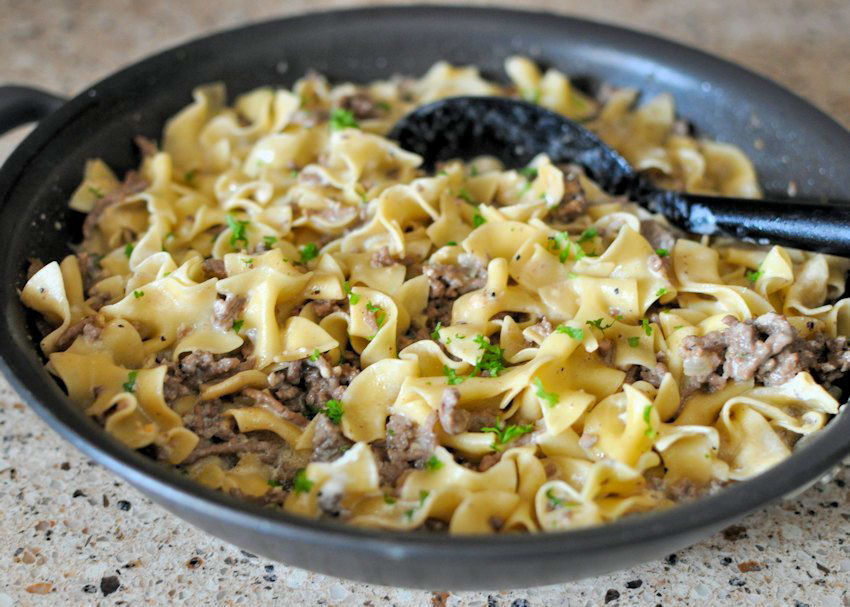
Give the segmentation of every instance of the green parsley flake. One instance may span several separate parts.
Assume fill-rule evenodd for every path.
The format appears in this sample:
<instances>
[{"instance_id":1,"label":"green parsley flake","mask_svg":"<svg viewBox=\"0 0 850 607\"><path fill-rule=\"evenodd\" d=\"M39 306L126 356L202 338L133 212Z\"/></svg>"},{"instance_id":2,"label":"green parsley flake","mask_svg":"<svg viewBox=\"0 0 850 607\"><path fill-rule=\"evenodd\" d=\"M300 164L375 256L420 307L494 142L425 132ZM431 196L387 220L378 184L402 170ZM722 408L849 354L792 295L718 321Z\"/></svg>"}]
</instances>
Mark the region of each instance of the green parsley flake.
<instances>
[{"instance_id":1,"label":"green parsley flake","mask_svg":"<svg viewBox=\"0 0 850 607\"><path fill-rule=\"evenodd\" d=\"M104 192L99 188L95 186L90 186L89 185L88 190L95 198L99 199L104 197Z\"/></svg>"},{"instance_id":2,"label":"green parsley flake","mask_svg":"<svg viewBox=\"0 0 850 607\"><path fill-rule=\"evenodd\" d=\"M304 468L299 468L296 473L293 480L293 489L296 494L306 493L310 492L314 484L314 482L308 479Z\"/></svg>"},{"instance_id":3,"label":"green parsley flake","mask_svg":"<svg viewBox=\"0 0 850 607\"><path fill-rule=\"evenodd\" d=\"M397 500L396 499L396 498L391 495L387 493L385 493L383 497L385 503L389 505L395 504Z\"/></svg>"},{"instance_id":4,"label":"green parsley flake","mask_svg":"<svg viewBox=\"0 0 850 607\"><path fill-rule=\"evenodd\" d=\"M486 220L480 213L476 212L473 217L473 226L477 228L486 223Z\"/></svg>"},{"instance_id":5,"label":"green parsley flake","mask_svg":"<svg viewBox=\"0 0 850 607\"><path fill-rule=\"evenodd\" d=\"M647 336L651 336L653 331L653 330L648 320L649 319L643 318L641 321L641 326L646 334Z\"/></svg>"},{"instance_id":6,"label":"green parsley flake","mask_svg":"<svg viewBox=\"0 0 850 607\"><path fill-rule=\"evenodd\" d=\"M438 176L447 176L447 172L444 170L440 170L435 174Z\"/></svg>"},{"instance_id":7,"label":"green parsley flake","mask_svg":"<svg viewBox=\"0 0 850 607\"><path fill-rule=\"evenodd\" d=\"M235 320L234 322L233 320L232 328L234 332L239 333L244 323L244 320Z\"/></svg>"},{"instance_id":8,"label":"green parsley flake","mask_svg":"<svg viewBox=\"0 0 850 607\"><path fill-rule=\"evenodd\" d=\"M140 290L135 290L134 289L133 294L136 299L138 299L144 296L144 291Z\"/></svg>"},{"instance_id":9,"label":"green parsley flake","mask_svg":"<svg viewBox=\"0 0 850 607\"><path fill-rule=\"evenodd\" d=\"M476 165L472 164L470 167L470 173L469 171L470 176L474 177L478 175L478 170Z\"/></svg>"},{"instance_id":10,"label":"green parsley flake","mask_svg":"<svg viewBox=\"0 0 850 607\"><path fill-rule=\"evenodd\" d=\"M345 129L346 128L358 128L358 123L352 112L342 108L336 108L331 112L330 120L331 128L336 131Z\"/></svg>"},{"instance_id":11,"label":"green parsley flake","mask_svg":"<svg viewBox=\"0 0 850 607\"><path fill-rule=\"evenodd\" d=\"M448 378L446 382L450 385L457 385L469 378L466 376L457 376L455 369L450 368L446 365L444 365L443 370L444 375Z\"/></svg>"},{"instance_id":12,"label":"green parsley flake","mask_svg":"<svg viewBox=\"0 0 850 607\"><path fill-rule=\"evenodd\" d=\"M763 274L763 271L759 270L755 271L748 270L745 274L745 276L751 283L755 284Z\"/></svg>"},{"instance_id":13,"label":"green parsley flake","mask_svg":"<svg viewBox=\"0 0 850 607\"><path fill-rule=\"evenodd\" d=\"M479 204L472 196L469 192L465 187L461 187L458 193L458 197L469 204L475 206Z\"/></svg>"},{"instance_id":14,"label":"green parsley flake","mask_svg":"<svg viewBox=\"0 0 850 607\"><path fill-rule=\"evenodd\" d=\"M554 492L554 488L549 488L545 494L545 495L548 500L549 506L553 509L562 507L567 508L573 508L578 506L579 504L575 502L567 501L563 499L556 496Z\"/></svg>"},{"instance_id":15,"label":"green parsley flake","mask_svg":"<svg viewBox=\"0 0 850 607\"><path fill-rule=\"evenodd\" d=\"M308 243L300 248L300 263L304 264L311 260L316 258L319 254L318 246L314 243Z\"/></svg>"},{"instance_id":16,"label":"green parsley flake","mask_svg":"<svg viewBox=\"0 0 850 607\"><path fill-rule=\"evenodd\" d=\"M660 257L666 257L670 254L669 253L668 249L663 248L659 248L655 250L656 254Z\"/></svg>"},{"instance_id":17,"label":"green parsley flake","mask_svg":"<svg viewBox=\"0 0 850 607\"><path fill-rule=\"evenodd\" d=\"M492 433L495 435L491 448L494 451L501 451L505 445L517 439L521 436L525 434L533 431L533 425L514 425L512 424L499 427L485 427L481 428L481 432Z\"/></svg>"},{"instance_id":18,"label":"green parsley flake","mask_svg":"<svg viewBox=\"0 0 850 607\"><path fill-rule=\"evenodd\" d=\"M486 338L478 334L474 339L475 343L484 351L480 358L476 363L472 372L472 376L477 375L484 370L489 372L490 376L495 376L505 368L503 357L504 352L502 348L494 344L490 344Z\"/></svg>"},{"instance_id":19,"label":"green parsley flake","mask_svg":"<svg viewBox=\"0 0 850 607\"><path fill-rule=\"evenodd\" d=\"M609 324L604 324L602 317L597 319L584 321L590 326L595 327L599 330L604 332L607 329L614 325L613 319Z\"/></svg>"},{"instance_id":20,"label":"green parsley flake","mask_svg":"<svg viewBox=\"0 0 850 607\"><path fill-rule=\"evenodd\" d=\"M247 265L249 265L253 264L254 261L253 258L242 258L242 262Z\"/></svg>"},{"instance_id":21,"label":"green parsley flake","mask_svg":"<svg viewBox=\"0 0 850 607\"><path fill-rule=\"evenodd\" d=\"M138 375L138 371L134 370L128 373L127 380L122 386L124 391L132 393L135 391L136 381Z\"/></svg>"},{"instance_id":22,"label":"green parsley flake","mask_svg":"<svg viewBox=\"0 0 850 607\"><path fill-rule=\"evenodd\" d=\"M437 456L432 454L429 458L425 463L426 470L430 471L434 471L438 470L443 467L444 464L437 457Z\"/></svg>"},{"instance_id":23,"label":"green parsley flake","mask_svg":"<svg viewBox=\"0 0 850 607\"><path fill-rule=\"evenodd\" d=\"M668 289L664 287L660 287L656 292L655 297L659 298L663 296L668 293Z\"/></svg>"},{"instance_id":24,"label":"green parsley flake","mask_svg":"<svg viewBox=\"0 0 850 607\"><path fill-rule=\"evenodd\" d=\"M321 355L320 350L319 352L318 348L314 348L313 352L309 356L309 360L313 362L317 361Z\"/></svg>"},{"instance_id":25,"label":"green parsley flake","mask_svg":"<svg viewBox=\"0 0 850 607\"><path fill-rule=\"evenodd\" d=\"M546 402L551 408L558 404L559 399L556 393L546 392L540 378L535 378L532 382L536 389L536 394L541 400Z\"/></svg>"},{"instance_id":26,"label":"green parsley flake","mask_svg":"<svg viewBox=\"0 0 850 607\"><path fill-rule=\"evenodd\" d=\"M652 438L655 434L655 431L652 426L650 417L653 406L654 405L650 404L645 406L643 413L643 419L647 426L645 433L644 431L645 436Z\"/></svg>"},{"instance_id":27,"label":"green parsley flake","mask_svg":"<svg viewBox=\"0 0 850 607\"><path fill-rule=\"evenodd\" d=\"M440 341L441 337L439 332L442 327L442 325L440 321L439 320L434 330L430 335L433 340L436 341Z\"/></svg>"},{"instance_id":28,"label":"green parsley flake","mask_svg":"<svg viewBox=\"0 0 850 607\"><path fill-rule=\"evenodd\" d=\"M299 171L296 169L292 169L290 172L290 177L294 179L298 178L299 174Z\"/></svg>"},{"instance_id":29,"label":"green parsley flake","mask_svg":"<svg viewBox=\"0 0 850 607\"><path fill-rule=\"evenodd\" d=\"M275 488L277 487L281 487L282 485L278 480L274 479L268 479L267 484L271 487Z\"/></svg>"},{"instance_id":30,"label":"green parsley flake","mask_svg":"<svg viewBox=\"0 0 850 607\"><path fill-rule=\"evenodd\" d=\"M554 236L549 237L549 241L552 249L556 252L559 252L559 260L562 264L569 258L572 241L571 243L566 232L557 232Z\"/></svg>"},{"instance_id":31,"label":"green parsley flake","mask_svg":"<svg viewBox=\"0 0 850 607\"><path fill-rule=\"evenodd\" d=\"M237 220L229 213L226 218L227 224L231 231L230 238L230 247L236 250L238 242L242 242L245 247L247 247L249 243L246 234L246 228L250 222Z\"/></svg>"},{"instance_id":32,"label":"green parsley flake","mask_svg":"<svg viewBox=\"0 0 850 607\"><path fill-rule=\"evenodd\" d=\"M268 236L263 236L263 240L265 244L269 247L272 247L277 241L277 237L273 236L270 236L266 235Z\"/></svg>"},{"instance_id":33,"label":"green parsley flake","mask_svg":"<svg viewBox=\"0 0 850 607\"><path fill-rule=\"evenodd\" d=\"M457 242L455 241L448 241L445 246L457 246Z\"/></svg>"},{"instance_id":34,"label":"green parsley flake","mask_svg":"<svg viewBox=\"0 0 850 607\"><path fill-rule=\"evenodd\" d=\"M598 234L597 230L594 226L583 231L579 238L578 242L581 243L589 241L596 237Z\"/></svg>"},{"instance_id":35,"label":"green parsley flake","mask_svg":"<svg viewBox=\"0 0 850 607\"><path fill-rule=\"evenodd\" d=\"M343 404L339 401L335 399L331 399L327 401L325 407L319 411L324 414L329 418L331 422L338 426L343 416Z\"/></svg>"},{"instance_id":36,"label":"green parsley flake","mask_svg":"<svg viewBox=\"0 0 850 607\"><path fill-rule=\"evenodd\" d=\"M345 281L343 284L343 289L345 293L349 299L351 305L356 305L359 301L361 297L359 294L353 293L349 282Z\"/></svg>"},{"instance_id":37,"label":"green parsley flake","mask_svg":"<svg viewBox=\"0 0 850 607\"><path fill-rule=\"evenodd\" d=\"M533 167L524 167L517 172L527 180L532 181L537 178L538 174L537 168Z\"/></svg>"},{"instance_id":38,"label":"green parsley flake","mask_svg":"<svg viewBox=\"0 0 850 607\"><path fill-rule=\"evenodd\" d=\"M640 338L636 336L633 336L628 338L628 345L633 348L634 348L638 347L640 342Z\"/></svg>"},{"instance_id":39,"label":"green parsley flake","mask_svg":"<svg viewBox=\"0 0 850 607\"><path fill-rule=\"evenodd\" d=\"M379 330L383 325L386 318L386 313L381 307L374 304L370 300L366 304L366 310L372 313Z\"/></svg>"},{"instance_id":40,"label":"green parsley flake","mask_svg":"<svg viewBox=\"0 0 850 607\"><path fill-rule=\"evenodd\" d=\"M575 328L567 325L561 324L556 328L556 332L560 333L565 334L572 338L580 341L584 339L584 333L583 329L579 328Z\"/></svg>"},{"instance_id":41,"label":"green parsley flake","mask_svg":"<svg viewBox=\"0 0 850 607\"><path fill-rule=\"evenodd\" d=\"M124 252L125 256L129 259L131 256L134 249L134 244L130 243L129 243L124 247Z\"/></svg>"},{"instance_id":42,"label":"green parsley flake","mask_svg":"<svg viewBox=\"0 0 850 607\"><path fill-rule=\"evenodd\" d=\"M198 171L197 169L192 169L188 171L187 171L184 176L185 181L189 184L191 184L196 176Z\"/></svg>"}]
</instances>

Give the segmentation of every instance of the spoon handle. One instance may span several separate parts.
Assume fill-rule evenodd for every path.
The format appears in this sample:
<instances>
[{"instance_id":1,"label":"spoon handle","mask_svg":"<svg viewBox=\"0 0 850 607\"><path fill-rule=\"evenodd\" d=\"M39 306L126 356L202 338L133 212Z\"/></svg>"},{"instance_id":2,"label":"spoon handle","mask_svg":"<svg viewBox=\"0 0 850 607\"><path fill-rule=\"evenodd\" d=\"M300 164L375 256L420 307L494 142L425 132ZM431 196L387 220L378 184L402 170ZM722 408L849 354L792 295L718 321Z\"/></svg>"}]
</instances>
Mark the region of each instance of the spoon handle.
<instances>
[{"instance_id":1,"label":"spoon handle","mask_svg":"<svg viewBox=\"0 0 850 607\"><path fill-rule=\"evenodd\" d=\"M805 200L799 199L777 200L760 200L675 193L671 191L644 192L645 204L652 210L663 214L675 225L687 231L698 234L715 235L721 234L761 244L776 244L837 255L850 256L850 203L841 201Z\"/></svg>"}]
</instances>

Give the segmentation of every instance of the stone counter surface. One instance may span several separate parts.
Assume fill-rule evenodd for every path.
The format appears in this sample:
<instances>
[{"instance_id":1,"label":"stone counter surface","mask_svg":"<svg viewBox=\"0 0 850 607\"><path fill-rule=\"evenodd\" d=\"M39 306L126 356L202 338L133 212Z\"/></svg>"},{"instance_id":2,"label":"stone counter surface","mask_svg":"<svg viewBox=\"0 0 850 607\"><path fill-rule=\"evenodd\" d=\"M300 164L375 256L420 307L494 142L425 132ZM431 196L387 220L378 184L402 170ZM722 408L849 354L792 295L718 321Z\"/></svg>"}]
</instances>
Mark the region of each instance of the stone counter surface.
<instances>
[{"instance_id":1,"label":"stone counter surface","mask_svg":"<svg viewBox=\"0 0 850 607\"><path fill-rule=\"evenodd\" d=\"M53 434L0 377L0 607L39 605L307 605L389 607L437 606L516 607L619 605L727 605L850 606L850 472L846 466L832 482L816 485L797 498L772 505L696 546L628 570L575 583L524 590L450 593L405 590L355 583L309 572L259 558L201 532L158 507ZM337 1L277 1L211 2L200 0L96 0L74 1L0 0L0 83L20 82L70 95L111 72L154 51L209 31L287 13L351 4ZM783 83L850 127L850 3L846 0L705 0L701 2L633 0L567 1L529 1L526 6L571 13L657 33L729 58ZM22 129L0 139L0 160L4 159L26 132Z\"/></svg>"}]
</instances>

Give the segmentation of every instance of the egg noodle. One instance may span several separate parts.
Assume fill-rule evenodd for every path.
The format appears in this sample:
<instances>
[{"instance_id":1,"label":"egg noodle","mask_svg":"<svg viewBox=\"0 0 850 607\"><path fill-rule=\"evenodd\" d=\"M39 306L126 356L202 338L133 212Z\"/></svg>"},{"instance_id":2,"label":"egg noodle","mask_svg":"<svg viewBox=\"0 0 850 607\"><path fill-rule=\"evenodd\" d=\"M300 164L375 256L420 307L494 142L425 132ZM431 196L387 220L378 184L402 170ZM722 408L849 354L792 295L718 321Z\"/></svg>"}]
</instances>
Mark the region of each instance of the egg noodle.
<instances>
[{"instance_id":1,"label":"egg noodle","mask_svg":"<svg viewBox=\"0 0 850 607\"><path fill-rule=\"evenodd\" d=\"M575 89L564 74L516 56L505 61L511 86L489 82L474 68L437 63L422 77L332 86L318 74L307 74L290 89L265 87L243 94L229 107L222 84L198 87L192 103L167 122L160 145L141 140L142 165L120 181L101 160L90 161L69 205L87 216L78 253L33 269L20 298L49 325L40 344L51 372L63 381L70 399L122 443L178 468L204 485L290 512L385 529L446 529L453 533L559 530L612 521L633 513L663 508L761 473L789 456L797 440L820 430L839 407L832 381L846 369L844 340L850 320L843 292L848 260L784 248L686 237L630 201L603 193L580 169L538 156L525 168L507 170L492 158L446 162L431 176L418 169L421 159L383 136L400 117L418 105L451 95L517 95L587 124L661 185L696 192L758 198L760 192L751 162L734 146L695 138L675 116L672 98L665 94L639 104L637 91L604 89L597 100Z\"/></svg>"}]
</instances>

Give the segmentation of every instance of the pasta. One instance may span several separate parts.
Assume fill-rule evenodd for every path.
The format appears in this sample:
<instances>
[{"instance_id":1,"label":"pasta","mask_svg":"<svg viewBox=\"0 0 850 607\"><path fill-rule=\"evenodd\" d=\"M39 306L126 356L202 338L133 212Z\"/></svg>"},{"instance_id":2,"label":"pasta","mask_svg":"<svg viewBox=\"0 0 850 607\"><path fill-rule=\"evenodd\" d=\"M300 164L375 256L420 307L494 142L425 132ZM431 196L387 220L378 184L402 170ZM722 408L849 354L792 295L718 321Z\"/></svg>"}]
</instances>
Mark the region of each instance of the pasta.
<instances>
[{"instance_id":1,"label":"pasta","mask_svg":"<svg viewBox=\"0 0 850 607\"><path fill-rule=\"evenodd\" d=\"M789 456L799 438L818 432L839 409L835 381L850 368L848 299L841 299L848 260L775 246L758 247L727 240L692 239L628 200L607 195L576 166L554 164L542 154L522 169L507 169L492 157L444 163L434 175L422 172L419 158L384 137L394 122L417 104L455 94L518 95L587 124L661 185L690 191L758 198L760 193L753 167L738 148L688 135L667 94L637 105L637 90L612 90L596 100L575 88L564 74L513 56L504 65L512 85L486 81L475 68L436 63L421 79L398 77L365 85L330 84L319 74L307 74L291 90L262 88L241 95L229 107L221 84L198 87L192 103L166 123L160 147L140 139L141 165L121 180L100 160L90 161L69 205L87 216L78 253L33 269L20 297L48 326L41 343L49 370L63 382L73 405L81 407L120 442L176 467L203 485L286 511L387 530L431 529L460 534L554 531L608 522L636 513L664 508L757 475Z\"/></svg>"}]
</instances>

